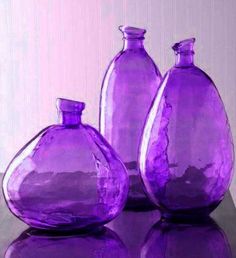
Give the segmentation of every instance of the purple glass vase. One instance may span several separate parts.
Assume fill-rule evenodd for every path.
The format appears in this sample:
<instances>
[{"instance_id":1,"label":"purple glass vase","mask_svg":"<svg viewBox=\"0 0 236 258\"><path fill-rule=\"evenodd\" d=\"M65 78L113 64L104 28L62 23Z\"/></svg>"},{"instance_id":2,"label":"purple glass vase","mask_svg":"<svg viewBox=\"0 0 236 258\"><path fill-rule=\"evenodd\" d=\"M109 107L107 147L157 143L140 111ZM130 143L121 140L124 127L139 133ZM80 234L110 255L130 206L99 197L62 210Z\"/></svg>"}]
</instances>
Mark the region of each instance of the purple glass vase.
<instances>
[{"instance_id":1,"label":"purple glass vase","mask_svg":"<svg viewBox=\"0 0 236 258\"><path fill-rule=\"evenodd\" d=\"M55 235L43 234L34 230L28 230L20 235L8 248L5 254L5 258L74 258L111 258L109 257L118 258L128 258L127 250L124 245L115 233L111 230L107 228L104 228L91 234L85 235Z\"/></svg>"},{"instance_id":2,"label":"purple glass vase","mask_svg":"<svg viewBox=\"0 0 236 258\"><path fill-rule=\"evenodd\" d=\"M150 231L142 248L141 253L142 258L212 258L233 258L232 256L231 249L226 236L222 229L213 221L212 222L197 224L189 224L167 223L156 223Z\"/></svg>"},{"instance_id":3,"label":"purple glass vase","mask_svg":"<svg viewBox=\"0 0 236 258\"><path fill-rule=\"evenodd\" d=\"M117 54L109 66L103 81L100 104L100 131L121 157L128 171L130 181L130 185L127 204L126 207L132 209L145 209L154 206L145 195L137 167L138 155L138 148L146 118L153 99L158 89L161 79L161 75L158 69L150 57L145 50L143 42L146 30L142 29L125 26L119 26L124 36L124 46L121 52Z\"/></svg>"},{"instance_id":4,"label":"purple glass vase","mask_svg":"<svg viewBox=\"0 0 236 258\"><path fill-rule=\"evenodd\" d=\"M216 208L223 198L231 182L234 157L233 144L230 128L224 106L217 90L212 80L200 69L194 65L193 60L194 51L193 46L195 39L190 39L179 42L173 46L176 56L176 65L166 73L149 114L144 131L140 149L139 164L142 178L148 195L153 202L162 209L164 217L196 217L208 215L212 210Z\"/></svg>"},{"instance_id":5,"label":"purple glass vase","mask_svg":"<svg viewBox=\"0 0 236 258\"><path fill-rule=\"evenodd\" d=\"M30 226L41 229L62 230L88 229L88 228L104 224L113 219L120 213L125 204L128 192L128 177L125 167L106 140L92 127L81 122L81 114L86 104L80 102L63 99L58 99L58 106L61 124L49 126L43 130L21 149L13 159L8 167L3 180L3 191L8 206L12 213Z\"/></svg>"}]
</instances>

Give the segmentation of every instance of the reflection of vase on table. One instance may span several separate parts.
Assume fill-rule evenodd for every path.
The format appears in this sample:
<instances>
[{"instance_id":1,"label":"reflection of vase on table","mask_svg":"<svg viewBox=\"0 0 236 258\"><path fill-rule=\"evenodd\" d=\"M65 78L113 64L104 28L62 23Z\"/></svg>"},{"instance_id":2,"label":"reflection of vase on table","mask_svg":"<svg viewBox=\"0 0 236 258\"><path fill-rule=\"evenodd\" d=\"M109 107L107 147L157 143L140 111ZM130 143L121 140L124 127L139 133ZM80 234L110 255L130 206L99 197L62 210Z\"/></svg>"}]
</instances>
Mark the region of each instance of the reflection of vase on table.
<instances>
[{"instance_id":1,"label":"reflection of vase on table","mask_svg":"<svg viewBox=\"0 0 236 258\"><path fill-rule=\"evenodd\" d=\"M127 250L124 245L118 237L113 231L109 229L104 227L98 231L89 234L73 235L56 235L39 232L35 230L28 230L25 232L9 246L5 254L5 258L102 258L111 258L109 257L118 258L128 258Z\"/></svg>"},{"instance_id":2,"label":"reflection of vase on table","mask_svg":"<svg viewBox=\"0 0 236 258\"><path fill-rule=\"evenodd\" d=\"M141 253L141 258L210 258L232 258L231 250L226 236L224 233L214 221L209 221L211 222L200 224L188 224L166 223L162 223L160 222L153 226L146 238L146 240L142 248Z\"/></svg>"}]
</instances>

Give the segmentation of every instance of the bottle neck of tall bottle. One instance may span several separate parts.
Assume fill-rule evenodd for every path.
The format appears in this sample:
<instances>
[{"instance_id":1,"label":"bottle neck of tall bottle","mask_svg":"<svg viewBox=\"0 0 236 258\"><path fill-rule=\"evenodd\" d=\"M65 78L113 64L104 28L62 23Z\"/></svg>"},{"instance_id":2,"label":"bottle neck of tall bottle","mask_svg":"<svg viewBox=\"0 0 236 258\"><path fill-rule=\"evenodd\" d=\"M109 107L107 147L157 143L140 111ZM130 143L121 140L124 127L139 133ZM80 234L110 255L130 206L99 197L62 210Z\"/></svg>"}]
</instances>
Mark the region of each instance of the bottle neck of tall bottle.
<instances>
[{"instance_id":1,"label":"bottle neck of tall bottle","mask_svg":"<svg viewBox=\"0 0 236 258\"><path fill-rule=\"evenodd\" d=\"M123 50L132 49L143 49L144 47L144 39L124 39L124 43Z\"/></svg>"}]
</instances>

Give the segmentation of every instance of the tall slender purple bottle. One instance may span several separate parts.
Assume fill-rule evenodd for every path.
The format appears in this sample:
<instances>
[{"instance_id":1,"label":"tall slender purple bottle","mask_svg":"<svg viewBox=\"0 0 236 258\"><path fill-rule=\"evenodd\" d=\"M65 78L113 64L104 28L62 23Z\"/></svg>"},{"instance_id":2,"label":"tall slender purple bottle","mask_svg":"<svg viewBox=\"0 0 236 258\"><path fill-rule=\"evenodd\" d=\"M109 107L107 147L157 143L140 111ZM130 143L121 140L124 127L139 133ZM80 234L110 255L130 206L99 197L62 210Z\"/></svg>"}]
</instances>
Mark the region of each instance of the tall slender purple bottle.
<instances>
[{"instance_id":1,"label":"tall slender purple bottle","mask_svg":"<svg viewBox=\"0 0 236 258\"><path fill-rule=\"evenodd\" d=\"M108 68L103 83L100 104L100 131L122 158L128 171L130 180L130 186L127 205L126 208L137 209L150 208L152 205L144 193L137 167L138 153L138 148L142 132L147 114L153 99L158 89L161 79L161 75L158 69L150 57L145 50L143 42L146 30L127 26L119 26L124 36L124 48L115 57Z\"/></svg>"},{"instance_id":2,"label":"tall slender purple bottle","mask_svg":"<svg viewBox=\"0 0 236 258\"><path fill-rule=\"evenodd\" d=\"M140 168L143 181L149 196L154 203L162 208L164 216L177 217L197 217L207 215L219 204L228 188L232 178L234 155L232 138L228 119L222 101L216 88L209 76L200 69L194 65L193 58L194 55L193 46L195 39L188 39L178 43L173 46L176 56L176 65L167 72L163 80L147 120L142 139L140 158Z\"/></svg>"}]
</instances>

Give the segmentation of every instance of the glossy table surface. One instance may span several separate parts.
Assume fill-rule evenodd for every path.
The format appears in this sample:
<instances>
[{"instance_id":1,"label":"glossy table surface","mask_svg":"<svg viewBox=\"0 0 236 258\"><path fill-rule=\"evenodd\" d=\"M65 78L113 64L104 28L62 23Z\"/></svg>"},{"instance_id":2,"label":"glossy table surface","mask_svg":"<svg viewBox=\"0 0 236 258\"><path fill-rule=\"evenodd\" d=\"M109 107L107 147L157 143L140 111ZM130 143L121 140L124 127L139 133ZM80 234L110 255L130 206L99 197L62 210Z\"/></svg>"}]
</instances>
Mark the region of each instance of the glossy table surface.
<instances>
[{"instance_id":1,"label":"glossy table surface","mask_svg":"<svg viewBox=\"0 0 236 258\"><path fill-rule=\"evenodd\" d=\"M75 234L63 236L55 235L51 235L31 229L24 233L23 232L29 228L16 218L9 212L1 194L0 201L0 257L10 258L42 258L75 258L79 257L88 258L92 257L101 258L124 258L122 257L137 258L141 257L150 258L177 258L206 258L236 258L236 211L230 194L227 194L224 200L221 204L211 215L213 221L202 224L173 224L165 222L160 222L160 215L159 211L138 212L126 211L122 212L115 220L107 224L99 233L85 234Z\"/></svg>"}]
</instances>

